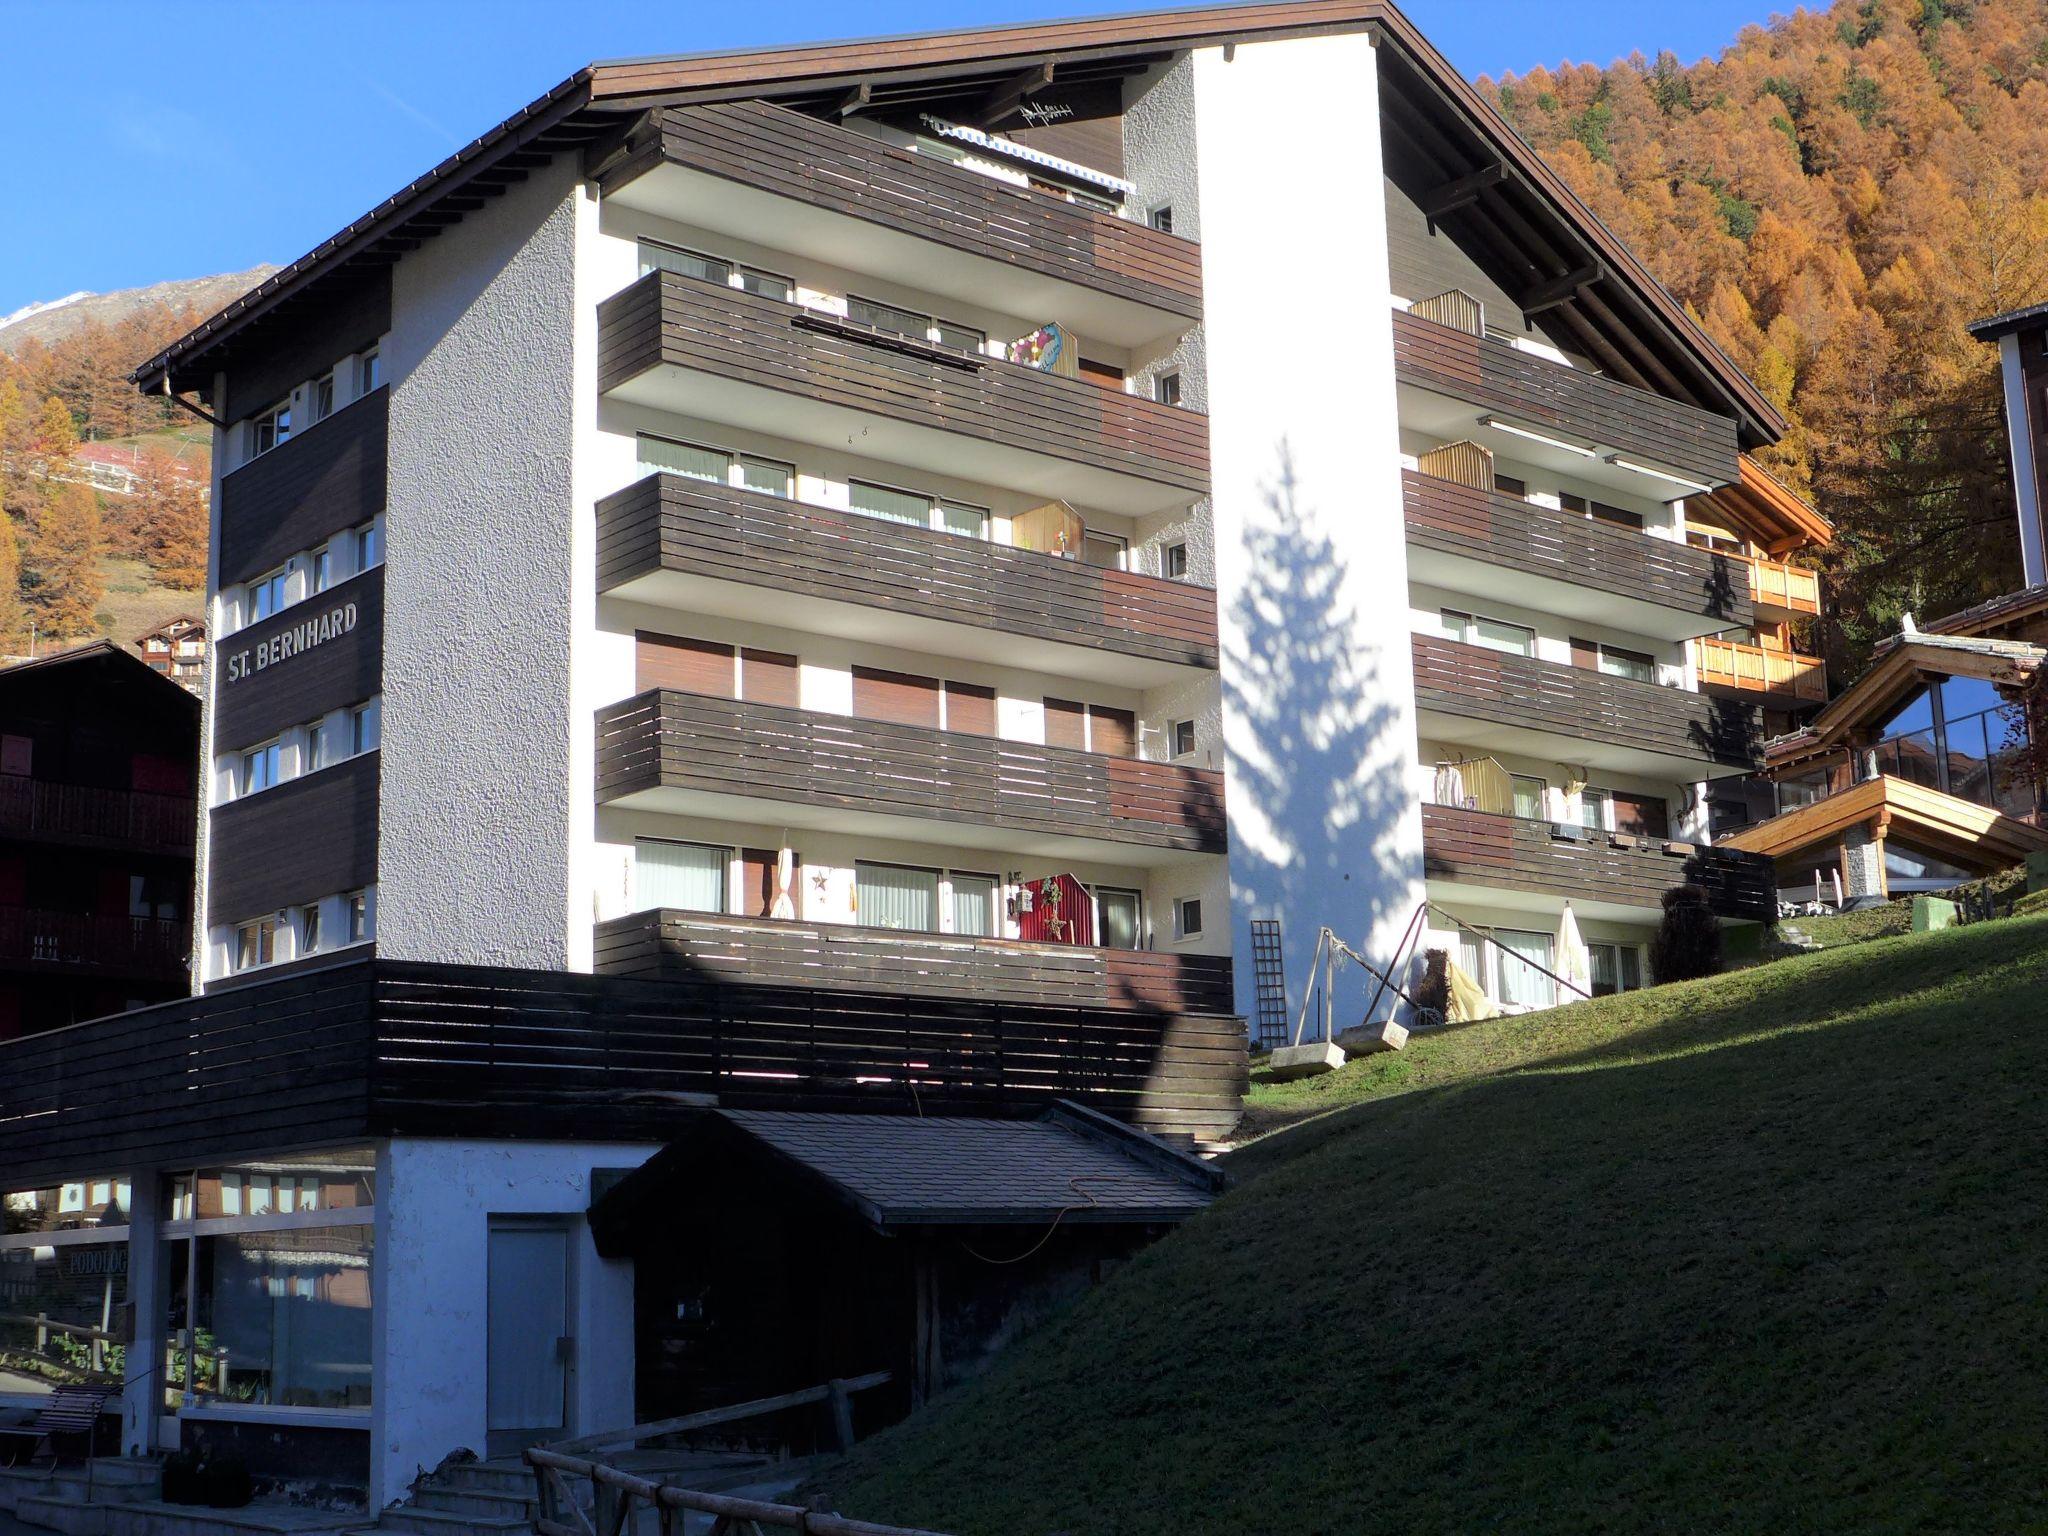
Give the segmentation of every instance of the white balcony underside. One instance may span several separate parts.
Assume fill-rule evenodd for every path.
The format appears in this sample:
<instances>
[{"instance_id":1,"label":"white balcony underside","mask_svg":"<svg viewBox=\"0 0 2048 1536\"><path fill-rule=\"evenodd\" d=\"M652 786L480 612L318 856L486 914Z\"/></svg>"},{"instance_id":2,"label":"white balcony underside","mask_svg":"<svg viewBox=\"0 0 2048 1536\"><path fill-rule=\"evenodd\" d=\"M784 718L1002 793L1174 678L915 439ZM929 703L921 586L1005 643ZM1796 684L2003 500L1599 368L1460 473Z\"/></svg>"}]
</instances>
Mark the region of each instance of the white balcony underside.
<instances>
[{"instance_id":1,"label":"white balcony underside","mask_svg":"<svg viewBox=\"0 0 2048 1536\"><path fill-rule=\"evenodd\" d=\"M1659 640L1676 641L1720 633L1735 627L1727 620L1683 610L1464 555L1452 554L1421 546L1411 539L1407 548L1410 580L1477 600L1498 602Z\"/></svg>"},{"instance_id":2,"label":"white balcony underside","mask_svg":"<svg viewBox=\"0 0 2048 1536\"><path fill-rule=\"evenodd\" d=\"M864 220L673 164L662 164L607 195L608 202L831 266L884 279L945 299L1022 316L1036 323L1056 321L1089 338L1119 346L1145 347L1186 329L1192 322L1182 316L1017 265L976 255Z\"/></svg>"},{"instance_id":3,"label":"white balcony underside","mask_svg":"<svg viewBox=\"0 0 2048 1536\"><path fill-rule=\"evenodd\" d=\"M1011 854L1036 859L1073 861L1148 869L1198 866L1223 855L1183 851L1107 839L1019 831L972 821L901 816L812 803L712 793L663 785L606 801L611 808L847 834Z\"/></svg>"},{"instance_id":4,"label":"white balcony underside","mask_svg":"<svg viewBox=\"0 0 2048 1536\"><path fill-rule=\"evenodd\" d=\"M1138 689L1162 685L1207 670L1092 647L1076 646L982 627L671 570L661 570L638 577L605 593L604 597L696 614L769 624L801 633L858 641L932 656L1027 669L1052 676Z\"/></svg>"},{"instance_id":5,"label":"white balcony underside","mask_svg":"<svg viewBox=\"0 0 2048 1536\"><path fill-rule=\"evenodd\" d=\"M609 398L897 465L989 484L1044 498L1058 498L1078 506L1135 516L1193 504L1197 493L1109 467L1022 449L951 431L920 425L665 362L611 389ZM1076 444L1076 452L1087 453L1087 444Z\"/></svg>"},{"instance_id":6,"label":"white balcony underside","mask_svg":"<svg viewBox=\"0 0 2048 1536\"><path fill-rule=\"evenodd\" d=\"M1555 895L1432 878L1426 882L1430 899L1460 918L1477 921L1472 914L1480 910L1529 914L1531 931L1555 932L1567 898ZM1575 895L1569 899L1577 919L1654 926L1661 920L1661 908L1654 906L1632 906Z\"/></svg>"},{"instance_id":7,"label":"white balcony underside","mask_svg":"<svg viewBox=\"0 0 2048 1536\"><path fill-rule=\"evenodd\" d=\"M1525 756L1603 771L1633 774L1656 780L1685 783L1737 774L1744 770L1705 760L1533 729L1520 725L1423 709L1418 711L1418 733L1422 740Z\"/></svg>"}]
</instances>

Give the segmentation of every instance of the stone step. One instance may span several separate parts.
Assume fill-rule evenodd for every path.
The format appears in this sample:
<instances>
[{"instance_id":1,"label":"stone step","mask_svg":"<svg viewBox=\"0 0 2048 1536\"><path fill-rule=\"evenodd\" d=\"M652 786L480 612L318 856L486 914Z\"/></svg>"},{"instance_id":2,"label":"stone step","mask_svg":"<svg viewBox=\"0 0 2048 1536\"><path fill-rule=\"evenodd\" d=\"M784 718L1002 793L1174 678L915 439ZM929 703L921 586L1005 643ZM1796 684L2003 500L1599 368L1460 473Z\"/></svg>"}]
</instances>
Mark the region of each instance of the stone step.
<instances>
[{"instance_id":1,"label":"stone step","mask_svg":"<svg viewBox=\"0 0 2048 1536\"><path fill-rule=\"evenodd\" d=\"M90 1464L90 1481L95 1490L106 1488L139 1488L151 1490L151 1498L161 1486L162 1466L160 1459L138 1457L95 1457Z\"/></svg>"},{"instance_id":2,"label":"stone step","mask_svg":"<svg viewBox=\"0 0 2048 1536\"><path fill-rule=\"evenodd\" d=\"M385 1532L397 1531L414 1532L421 1536L503 1536L507 1533L531 1531L530 1519L523 1513L512 1516L498 1516L458 1513L413 1505L393 1505L382 1512L376 1524Z\"/></svg>"},{"instance_id":3,"label":"stone step","mask_svg":"<svg viewBox=\"0 0 2048 1536\"><path fill-rule=\"evenodd\" d=\"M22 1497L16 1505L15 1516L21 1523L60 1533L64 1536L107 1536L108 1506L85 1502L82 1496L59 1495Z\"/></svg>"},{"instance_id":4,"label":"stone step","mask_svg":"<svg viewBox=\"0 0 2048 1536\"><path fill-rule=\"evenodd\" d=\"M46 1467L0 1467L0 1510L14 1511L22 1498L48 1496L52 1472Z\"/></svg>"},{"instance_id":5,"label":"stone step","mask_svg":"<svg viewBox=\"0 0 2048 1536\"><path fill-rule=\"evenodd\" d=\"M364 1513L322 1510L278 1502L258 1501L237 1509L220 1509L150 1500L92 1506L105 1512L104 1536L326 1536L367 1522Z\"/></svg>"},{"instance_id":6,"label":"stone step","mask_svg":"<svg viewBox=\"0 0 2048 1536\"><path fill-rule=\"evenodd\" d=\"M530 1520L537 1502L532 1488L517 1492L482 1486L440 1486L428 1481L419 1488L413 1507L459 1514Z\"/></svg>"},{"instance_id":7,"label":"stone step","mask_svg":"<svg viewBox=\"0 0 2048 1536\"><path fill-rule=\"evenodd\" d=\"M492 1462L450 1463L434 1473L434 1480L450 1488L473 1488L505 1493L529 1493L536 1485L532 1470L523 1465Z\"/></svg>"}]
</instances>

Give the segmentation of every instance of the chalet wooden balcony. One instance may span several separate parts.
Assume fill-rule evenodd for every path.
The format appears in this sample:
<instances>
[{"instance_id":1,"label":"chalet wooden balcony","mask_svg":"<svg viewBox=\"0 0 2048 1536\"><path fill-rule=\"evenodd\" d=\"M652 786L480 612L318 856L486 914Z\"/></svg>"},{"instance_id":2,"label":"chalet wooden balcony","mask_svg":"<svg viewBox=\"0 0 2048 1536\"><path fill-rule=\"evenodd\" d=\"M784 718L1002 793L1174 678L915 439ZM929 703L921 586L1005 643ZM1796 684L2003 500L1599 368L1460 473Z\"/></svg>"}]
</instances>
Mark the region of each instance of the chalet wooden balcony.
<instances>
[{"instance_id":1,"label":"chalet wooden balcony","mask_svg":"<svg viewBox=\"0 0 2048 1536\"><path fill-rule=\"evenodd\" d=\"M192 932L187 922L113 914L58 912L24 907L0 906L0 967L150 979L173 979L188 969Z\"/></svg>"},{"instance_id":2,"label":"chalet wooden balcony","mask_svg":"<svg viewBox=\"0 0 2048 1536\"><path fill-rule=\"evenodd\" d=\"M1409 471L1403 475L1404 513L1412 578L1457 591L1602 622L1626 630L1677 640L1733 626L1748 627L1755 617L1746 573L1729 557L1436 476Z\"/></svg>"},{"instance_id":3,"label":"chalet wooden balcony","mask_svg":"<svg viewBox=\"0 0 2048 1536\"><path fill-rule=\"evenodd\" d=\"M1511 426L1552 435L1591 451L1578 459L1585 473L1604 474L1613 456L1667 471L1709 487L1733 482L1740 474L1736 421L1584 369L1579 369L1521 349L1503 340L1398 310L1392 315L1397 382L1470 406ZM1445 431L1446 439L1473 435L1462 427ZM1404 424L1433 429L1435 425L1409 421L1404 408ZM1645 478L1637 488L1650 491L1653 482Z\"/></svg>"},{"instance_id":4,"label":"chalet wooden balcony","mask_svg":"<svg viewBox=\"0 0 2048 1536\"><path fill-rule=\"evenodd\" d=\"M900 992L880 999L809 988L692 985L550 971L450 966L369 957L0 1043L0 1165L26 1186L93 1168L215 1163L295 1144L346 1144L393 1134L665 1140L677 1123L679 1095L714 1094L726 1105L1002 1113L1068 1097L1149 1128L1219 1139L1237 1121L1246 1080L1246 1038L1236 1018L972 1001Z\"/></svg>"},{"instance_id":5,"label":"chalet wooden balcony","mask_svg":"<svg viewBox=\"0 0 2048 1536\"><path fill-rule=\"evenodd\" d=\"M598 503L598 588L604 594L740 618L757 617L771 605L780 622L920 650L1145 686L1168 680L1177 668L1215 669L1218 663L1216 598L1212 589L1085 563L672 474L651 475ZM768 593L797 595L802 603L779 602Z\"/></svg>"},{"instance_id":6,"label":"chalet wooden balcony","mask_svg":"<svg viewBox=\"0 0 2048 1536\"><path fill-rule=\"evenodd\" d=\"M1423 806L1424 866L1427 879L1498 891L1522 892L1573 901L1578 912L1655 919L1664 892L1683 883L1702 886L1717 916L1768 923L1776 913L1776 877L1770 859L1730 849L1599 831L1555 828L1551 823L1446 806Z\"/></svg>"},{"instance_id":7,"label":"chalet wooden balcony","mask_svg":"<svg viewBox=\"0 0 2048 1536\"><path fill-rule=\"evenodd\" d=\"M1755 609L1785 616L1817 616L1821 611L1821 586L1819 573L1811 569L1758 558L1735 557L1748 567L1748 586Z\"/></svg>"},{"instance_id":8,"label":"chalet wooden balcony","mask_svg":"<svg viewBox=\"0 0 2048 1536\"><path fill-rule=\"evenodd\" d=\"M1695 670L1701 687L1725 687L1777 703L1824 703L1828 696L1825 661L1820 658L1714 638L1701 638L1693 641Z\"/></svg>"},{"instance_id":9,"label":"chalet wooden balcony","mask_svg":"<svg viewBox=\"0 0 2048 1536\"><path fill-rule=\"evenodd\" d=\"M195 847L198 810L195 797L55 782L14 775L0 776L0 838L131 850L166 855L190 855Z\"/></svg>"},{"instance_id":10,"label":"chalet wooden balcony","mask_svg":"<svg viewBox=\"0 0 2048 1536\"><path fill-rule=\"evenodd\" d=\"M1701 769L1749 771L1761 766L1761 734L1756 709L1750 704L1598 673L1592 670L1419 634L1412 641L1417 707L1426 737L1510 750L1598 767L1683 778L1708 776Z\"/></svg>"},{"instance_id":11,"label":"chalet wooden balcony","mask_svg":"<svg viewBox=\"0 0 2048 1536\"><path fill-rule=\"evenodd\" d=\"M1202 414L1031 368L886 332L835 315L658 270L599 304L598 384L606 397L843 450L856 437L865 457L1064 499L1079 505L1133 515L1191 503L1209 490L1207 422Z\"/></svg>"},{"instance_id":12,"label":"chalet wooden balcony","mask_svg":"<svg viewBox=\"0 0 2048 1536\"><path fill-rule=\"evenodd\" d=\"M811 255L943 296L984 304L999 295L1003 311L1062 320L1088 335L1119 345L1138 345L1185 328L1201 315L1201 264L1197 243L1117 216L1013 185L769 102L745 101L675 107L646 118L597 178L606 200L777 249Z\"/></svg>"},{"instance_id":13,"label":"chalet wooden balcony","mask_svg":"<svg viewBox=\"0 0 2048 1536\"><path fill-rule=\"evenodd\" d=\"M1229 1014L1234 1007L1230 958L897 931L843 924L744 918L689 911L663 910L633 914L596 925L596 970L600 974L675 981L708 981L745 986L805 986L840 992L958 997L1003 1004L1072 1006L1160 1015Z\"/></svg>"},{"instance_id":14,"label":"chalet wooden balcony","mask_svg":"<svg viewBox=\"0 0 2048 1536\"><path fill-rule=\"evenodd\" d=\"M1054 853L1133 849L1154 856L1222 853L1227 846L1221 773L969 734L656 689L601 710L597 719L597 793L599 802L703 814L738 814L751 802L772 802L778 824L844 829L906 823L920 836L954 845Z\"/></svg>"}]
</instances>

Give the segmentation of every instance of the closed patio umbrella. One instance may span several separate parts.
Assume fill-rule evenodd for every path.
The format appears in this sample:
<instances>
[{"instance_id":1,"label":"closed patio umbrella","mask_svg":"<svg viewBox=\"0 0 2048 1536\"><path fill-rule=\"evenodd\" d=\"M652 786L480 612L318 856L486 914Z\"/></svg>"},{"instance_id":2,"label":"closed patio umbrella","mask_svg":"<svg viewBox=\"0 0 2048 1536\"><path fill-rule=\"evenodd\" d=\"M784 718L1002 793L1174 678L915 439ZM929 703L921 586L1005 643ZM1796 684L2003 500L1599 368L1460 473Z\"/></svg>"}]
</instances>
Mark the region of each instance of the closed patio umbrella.
<instances>
[{"instance_id":1,"label":"closed patio umbrella","mask_svg":"<svg viewBox=\"0 0 2048 1536\"><path fill-rule=\"evenodd\" d=\"M796 915L792 894L794 859L793 849L785 841L779 852L776 865L774 890L770 907L770 917L777 919L794 919Z\"/></svg>"},{"instance_id":2,"label":"closed patio umbrella","mask_svg":"<svg viewBox=\"0 0 2048 1536\"><path fill-rule=\"evenodd\" d=\"M1557 956L1558 974L1582 996L1590 994L1590 957L1571 904L1567 901L1562 912L1558 932Z\"/></svg>"}]
</instances>

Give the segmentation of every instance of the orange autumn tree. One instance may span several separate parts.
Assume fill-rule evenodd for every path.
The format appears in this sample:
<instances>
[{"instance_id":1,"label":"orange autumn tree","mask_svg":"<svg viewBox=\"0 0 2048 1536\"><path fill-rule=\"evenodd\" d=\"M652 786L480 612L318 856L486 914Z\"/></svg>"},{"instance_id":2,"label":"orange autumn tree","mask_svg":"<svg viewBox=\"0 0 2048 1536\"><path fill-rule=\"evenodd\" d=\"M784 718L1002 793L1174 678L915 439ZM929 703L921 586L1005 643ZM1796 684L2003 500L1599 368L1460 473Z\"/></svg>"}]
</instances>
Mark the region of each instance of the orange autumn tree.
<instances>
[{"instance_id":1,"label":"orange autumn tree","mask_svg":"<svg viewBox=\"0 0 2048 1536\"><path fill-rule=\"evenodd\" d=\"M99 564L104 551L99 504L93 492L84 485L52 483L33 517L22 554L22 593L39 634L60 638L86 637L97 629L96 613L106 591Z\"/></svg>"},{"instance_id":2,"label":"orange autumn tree","mask_svg":"<svg viewBox=\"0 0 2048 1536\"><path fill-rule=\"evenodd\" d=\"M1833 611L1818 641L1846 677L1906 611L1939 615L2020 584L1995 351L1966 335L1968 320L2048 298L2048 0L1842 0L1743 30L1721 56L1684 66L1670 55L1481 80L1481 88L1653 269L1786 414L1791 431L1762 458L1836 524L1840 545L1827 557Z\"/></svg>"}]
</instances>

